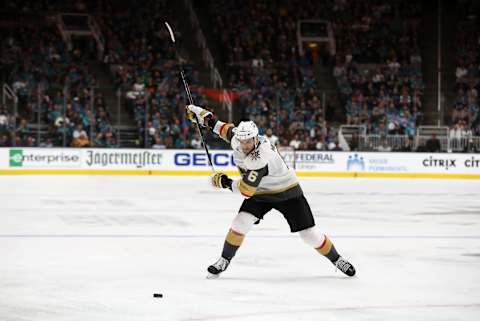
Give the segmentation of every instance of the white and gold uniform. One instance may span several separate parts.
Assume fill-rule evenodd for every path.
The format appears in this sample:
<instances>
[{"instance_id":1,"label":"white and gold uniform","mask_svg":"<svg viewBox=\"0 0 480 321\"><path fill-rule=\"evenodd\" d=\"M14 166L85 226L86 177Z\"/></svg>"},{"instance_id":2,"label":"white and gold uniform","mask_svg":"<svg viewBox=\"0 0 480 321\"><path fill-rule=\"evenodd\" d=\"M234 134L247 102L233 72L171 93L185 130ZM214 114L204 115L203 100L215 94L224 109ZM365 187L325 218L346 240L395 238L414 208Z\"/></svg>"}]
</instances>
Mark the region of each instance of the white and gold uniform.
<instances>
[{"instance_id":1,"label":"white and gold uniform","mask_svg":"<svg viewBox=\"0 0 480 321\"><path fill-rule=\"evenodd\" d=\"M247 233L269 212L274 209L280 212L289 224L291 233L298 232L302 240L331 261L340 271L349 276L354 276L356 272L352 264L340 256L335 247L328 237L317 230L311 209L301 189L297 178L293 170L287 166L274 146L273 147L265 136L258 136L258 129L252 121L241 122L236 129L233 124L229 124L216 120L211 112L198 106L190 105L187 108L187 116L201 126L207 127L226 141L230 143L234 153L234 159L242 175L241 179L234 181L222 173L214 173L211 179L212 185L217 188L222 188L240 192L245 198L226 236L220 259L208 267L208 278L216 278L226 270L242 243ZM251 138L255 138L255 145L252 151L246 154L242 151L242 145L238 139L245 141ZM253 145L249 140L248 149Z\"/></svg>"},{"instance_id":2,"label":"white and gold uniform","mask_svg":"<svg viewBox=\"0 0 480 321\"><path fill-rule=\"evenodd\" d=\"M213 131L226 141L230 143L234 153L234 160L243 178L233 182L232 186L234 191L238 190L244 197L253 197L260 201L282 201L300 196L303 194L299 184L298 179L293 169L288 167L275 147L269 141L265 136L258 136L259 140L257 145L249 154L245 155L241 150L239 141L235 137L235 128L232 124L228 124L220 121L216 121Z\"/></svg>"}]
</instances>

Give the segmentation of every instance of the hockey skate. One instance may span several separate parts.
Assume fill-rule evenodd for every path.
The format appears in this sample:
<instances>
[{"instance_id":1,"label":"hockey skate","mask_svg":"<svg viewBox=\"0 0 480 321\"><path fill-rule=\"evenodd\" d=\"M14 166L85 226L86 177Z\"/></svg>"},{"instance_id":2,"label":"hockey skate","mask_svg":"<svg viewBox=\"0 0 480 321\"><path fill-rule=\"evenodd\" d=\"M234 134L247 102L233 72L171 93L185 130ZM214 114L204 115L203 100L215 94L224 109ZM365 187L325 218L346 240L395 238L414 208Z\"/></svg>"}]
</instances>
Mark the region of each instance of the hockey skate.
<instances>
[{"instance_id":1,"label":"hockey skate","mask_svg":"<svg viewBox=\"0 0 480 321\"><path fill-rule=\"evenodd\" d=\"M217 260L217 262L213 264L208 267L208 272L207 279L214 279L219 277L222 272L226 270L230 262L228 259L221 257Z\"/></svg>"},{"instance_id":2,"label":"hockey skate","mask_svg":"<svg viewBox=\"0 0 480 321\"><path fill-rule=\"evenodd\" d=\"M354 276L356 272L355 269L352 264L340 256L333 264L335 265L337 269L341 271L345 274L350 277Z\"/></svg>"}]
</instances>

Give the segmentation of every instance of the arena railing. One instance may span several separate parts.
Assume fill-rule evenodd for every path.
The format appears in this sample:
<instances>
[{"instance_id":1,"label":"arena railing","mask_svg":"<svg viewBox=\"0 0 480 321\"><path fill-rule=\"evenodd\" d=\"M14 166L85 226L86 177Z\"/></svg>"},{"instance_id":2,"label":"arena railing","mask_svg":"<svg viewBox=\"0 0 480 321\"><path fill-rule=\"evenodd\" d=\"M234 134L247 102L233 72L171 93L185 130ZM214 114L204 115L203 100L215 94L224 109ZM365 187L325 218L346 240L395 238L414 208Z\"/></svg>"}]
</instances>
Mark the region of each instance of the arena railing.
<instances>
[{"instance_id":1,"label":"arena railing","mask_svg":"<svg viewBox=\"0 0 480 321\"><path fill-rule=\"evenodd\" d=\"M421 146L424 146L427 140L431 138L434 134L440 142L442 152L443 151L449 151L449 128L446 126L419 126L417 129L414 144L415 149L417 149Z\"/></svg>"}]
</instances>

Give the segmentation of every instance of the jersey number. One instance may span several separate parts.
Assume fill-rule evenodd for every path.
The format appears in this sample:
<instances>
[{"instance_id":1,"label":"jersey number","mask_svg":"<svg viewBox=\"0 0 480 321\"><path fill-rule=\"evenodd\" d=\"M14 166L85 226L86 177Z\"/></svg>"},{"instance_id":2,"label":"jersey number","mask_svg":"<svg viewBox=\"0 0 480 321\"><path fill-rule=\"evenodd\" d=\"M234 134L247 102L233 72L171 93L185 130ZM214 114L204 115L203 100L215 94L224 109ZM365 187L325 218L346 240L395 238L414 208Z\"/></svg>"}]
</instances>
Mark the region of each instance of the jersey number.
<instances>
[{"instance_id":1,"label":"jersey number","mask_svg":"<svg viewBox=\"0 0 480 321\"><path fill-rule=\"evenodd\" d=\"M248 174L247 179L247 180L253 183L254 182L255 182L258 176L258 172L256 171L252 171Z\"/></svg>"}]
</instances>

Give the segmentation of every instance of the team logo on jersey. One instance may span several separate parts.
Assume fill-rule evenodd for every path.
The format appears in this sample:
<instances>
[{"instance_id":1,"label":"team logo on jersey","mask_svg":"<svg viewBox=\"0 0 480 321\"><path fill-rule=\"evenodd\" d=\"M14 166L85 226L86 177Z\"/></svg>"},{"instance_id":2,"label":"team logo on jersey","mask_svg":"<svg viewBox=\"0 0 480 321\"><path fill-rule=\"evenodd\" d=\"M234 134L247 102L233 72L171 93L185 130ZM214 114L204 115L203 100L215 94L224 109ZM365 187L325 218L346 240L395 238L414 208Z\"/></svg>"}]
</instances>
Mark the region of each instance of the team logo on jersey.
<instances>
[{"instance_id":1,"label":"team logo on jersey","mask_svg":"<svg viewBox=\"0 0 480 321\"><path fill-rule=\"evenodd\" d=\"M260 152L259 150L255 150L251 152L250 156L253 161L260 159Z\"/></svg>"}]
</instances>

